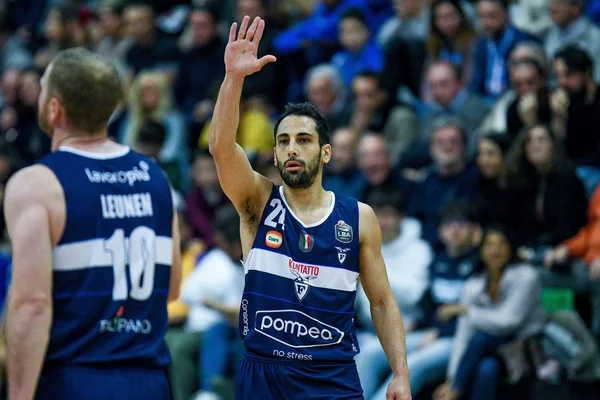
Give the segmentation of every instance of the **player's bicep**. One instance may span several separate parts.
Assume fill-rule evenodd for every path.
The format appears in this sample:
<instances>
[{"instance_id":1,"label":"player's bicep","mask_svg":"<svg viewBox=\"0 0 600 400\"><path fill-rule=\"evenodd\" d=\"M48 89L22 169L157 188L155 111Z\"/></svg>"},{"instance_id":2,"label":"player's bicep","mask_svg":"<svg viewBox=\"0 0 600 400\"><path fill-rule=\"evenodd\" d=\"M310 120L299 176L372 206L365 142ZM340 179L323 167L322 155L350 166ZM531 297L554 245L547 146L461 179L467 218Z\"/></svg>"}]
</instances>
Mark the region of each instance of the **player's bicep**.
<instances>
[{"instance_id":1,"label":"player's bicep","mask_svg":"<svg viewBox=\"0 0 600 400\"><path fill-rule=\"evenodd\" d=\"M360 249L359 261L360 265L360 280L364 290L372 306L376 305L385 300L390 293L389 283L384 260L381 251L381 231L375 215L372 209L365 204L359 203Z\"/></svg>"},{"instance_id":2,"label":"player's bicep","mask_svg":"<svg viewBox=\"0 0 600 400\"><path fill-rule=\"evenodd\" d=\"M270 194L272 184L269 180L253 170L247 157L244 151L237 143L234 149L225 155L214 156L220 183L224 192L238 210L245 208L245 204L249 201L253 204L263 204Z\"/></svg>"},{"instance_id":3,"label":"player's bicep","mask_svg":"<svg viewBox=\"0 0 600 400\"><path fill-rule=\"evenodd\" d=\"M175 210L173 215L172 230L173 258L171 269L168 299L169 302L176 301L180 295L180 291L182 275L182 265L181 252L180 235L178 217Z\"/></svg>"}]
</instances>

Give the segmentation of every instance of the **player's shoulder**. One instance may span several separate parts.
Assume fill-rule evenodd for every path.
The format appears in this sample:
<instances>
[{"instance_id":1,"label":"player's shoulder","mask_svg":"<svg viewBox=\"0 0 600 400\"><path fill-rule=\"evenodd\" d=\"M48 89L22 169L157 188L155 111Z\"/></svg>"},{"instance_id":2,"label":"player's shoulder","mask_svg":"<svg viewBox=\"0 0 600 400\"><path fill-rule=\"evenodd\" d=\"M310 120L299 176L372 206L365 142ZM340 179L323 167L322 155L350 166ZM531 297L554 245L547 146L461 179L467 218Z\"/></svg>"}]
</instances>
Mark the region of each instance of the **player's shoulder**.
<instances>
[{"instance_id":1,"label":"player's shoulder","mask_svg":"<svg viewBox=\"0 0 600 400\"><path fill-rule=\"evenodd\" d=\"M58 180L50 168L42 164L35 164L17 171L8 181L5 191L5 202L9 203L28 204L33 202L44 201L51 198L57 194L62 193L62 189Z\"/></svg>"},{"instance_id":2,"label":"player's shoulder","mask_svg":"<svg viewBox=\"0 0 600 400\"><path fill-rule=\"evenodd\" d=\"M365 238L369 239L373 237L377 234L379 227L377 218L375 213L372 207L365 203L358 201L357 203L358 207L359 221L359 234L361 242L363 242Z\"/></svg>"}]
</instances>

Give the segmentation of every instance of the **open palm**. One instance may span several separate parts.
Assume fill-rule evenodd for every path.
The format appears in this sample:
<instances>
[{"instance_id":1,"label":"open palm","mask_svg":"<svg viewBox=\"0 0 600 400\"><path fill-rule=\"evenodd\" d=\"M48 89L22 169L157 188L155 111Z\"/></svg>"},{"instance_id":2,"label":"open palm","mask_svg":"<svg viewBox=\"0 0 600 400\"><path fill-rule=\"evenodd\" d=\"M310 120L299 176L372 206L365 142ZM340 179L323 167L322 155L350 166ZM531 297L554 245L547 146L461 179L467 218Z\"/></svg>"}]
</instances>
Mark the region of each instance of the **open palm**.
<instances>
[{"instance_id":1,"label":"open palm","mask_svg":"<svg viewBox=\"0 0 600 400\"><path fill-rule=\"evenodd\" d=\"M273 55L267 55L257 59L258 46L264 32L265 22L257 16L248 28L250 18L245 16L240 26L239 32L237 32L237 23L234 22L230 28L229 39L225 52L225 65L227 73L240 77L244 77L259 71L262 67L271 62L277 61Z\"/></svg>"}]
</instances>

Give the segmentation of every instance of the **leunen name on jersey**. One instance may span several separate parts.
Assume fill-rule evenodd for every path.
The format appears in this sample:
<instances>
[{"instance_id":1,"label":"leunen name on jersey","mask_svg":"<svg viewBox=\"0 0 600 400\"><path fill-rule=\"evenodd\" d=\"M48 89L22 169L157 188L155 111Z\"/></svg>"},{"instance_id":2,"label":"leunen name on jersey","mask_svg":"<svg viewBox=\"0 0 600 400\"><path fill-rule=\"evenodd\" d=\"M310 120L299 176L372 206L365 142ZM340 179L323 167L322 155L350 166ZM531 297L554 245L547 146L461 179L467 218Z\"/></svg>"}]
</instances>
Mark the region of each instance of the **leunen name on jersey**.
<instances>
[{"instance_id":1,"label":"leunen name on jersey","mask_svg":"<svg viewBox=\"0 0 600 400\"><path fill-rule=\"evenodd\" d=\"M148 163L144 161L139 161L139 168L135 165L131 170L111 172L103 171L93 171L86 168L85 172L88 179L91 183L128 184L132 187L137 181L146 182L150 181L149 167Z\"/></svg>"},{"instance_id":2,"label":"leunen name on jersey","mask_svg":"<svg viewBox=\"0 0 600 400\"><path fill-rule=\"evenodd\" d=\"M120 195L101 195L100 198L103 218L107 219L148 217L153 215L152 199L150 193L134 193L136 194Z\"/></svg>"}]
</instances>

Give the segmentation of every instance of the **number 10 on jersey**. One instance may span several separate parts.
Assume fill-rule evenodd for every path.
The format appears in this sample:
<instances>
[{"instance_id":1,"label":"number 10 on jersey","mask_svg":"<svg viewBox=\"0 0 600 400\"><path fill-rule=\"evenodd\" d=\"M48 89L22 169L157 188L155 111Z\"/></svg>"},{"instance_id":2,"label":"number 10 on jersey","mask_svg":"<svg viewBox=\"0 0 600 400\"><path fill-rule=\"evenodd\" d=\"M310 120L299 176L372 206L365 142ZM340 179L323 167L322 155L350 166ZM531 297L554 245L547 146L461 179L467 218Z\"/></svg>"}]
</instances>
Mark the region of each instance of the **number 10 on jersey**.
<instances>
[{"instance_id":1,"label":"number 10 on jersey","mask_svg":"<svg viewBox=\"0 0 600 400\"><path fill-rule=\"evenodd\" d=\"M134 229L128 239L125 237L123 228L115 230L112 236L104 241L104 250L111 254L114 278L114 282L112 296L114 301L125 300L129 297L136 300L143 301L148 299L153 292L155 269L155 248L156 236L154 231L147 227L142 226ZM132 284L128 294L127 269L129 273L129 280Z\"/></svg>"}]
</instances>

